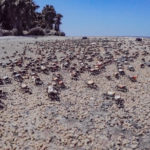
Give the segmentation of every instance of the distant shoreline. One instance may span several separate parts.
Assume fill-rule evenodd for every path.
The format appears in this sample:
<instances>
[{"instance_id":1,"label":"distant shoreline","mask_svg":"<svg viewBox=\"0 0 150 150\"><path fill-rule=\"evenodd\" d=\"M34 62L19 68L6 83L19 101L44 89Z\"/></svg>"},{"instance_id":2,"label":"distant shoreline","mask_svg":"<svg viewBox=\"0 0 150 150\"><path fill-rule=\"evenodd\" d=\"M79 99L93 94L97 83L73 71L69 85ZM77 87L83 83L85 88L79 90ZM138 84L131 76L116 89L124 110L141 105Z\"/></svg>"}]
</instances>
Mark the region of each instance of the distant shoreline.
<instances>
[{"instance_id":1,"label":"distant shoreline","mask_svg":"<svg viewBox=\"0 0 150 150\"><path fill-rule=\"evenodd\" d=\"M7 41L30 41L28 42L33 41L48 41L63 40L75 40L82 39L83 36L64 36L66 37L60 36L3 36L1 37L0 38L0 42L3 42L4 40ZM125 38L129 39L127 38L131 39L141 37L139 38L149 39L150 37L136 36L87 36L88 39L107 38Z\"/></svg>"}]
</instances>

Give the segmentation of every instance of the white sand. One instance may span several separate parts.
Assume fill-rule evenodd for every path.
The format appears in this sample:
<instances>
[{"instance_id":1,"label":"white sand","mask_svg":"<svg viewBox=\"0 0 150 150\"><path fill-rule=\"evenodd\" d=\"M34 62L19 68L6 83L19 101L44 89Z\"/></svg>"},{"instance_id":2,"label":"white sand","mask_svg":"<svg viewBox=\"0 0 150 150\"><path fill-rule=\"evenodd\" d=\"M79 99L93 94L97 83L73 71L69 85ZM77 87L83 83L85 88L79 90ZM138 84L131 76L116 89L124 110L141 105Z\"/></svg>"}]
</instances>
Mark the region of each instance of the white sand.
<instances>
[{"instance_id":1,"label":"white sand","mask_svg":"<svg viewBox=\"0 0 150 150\"><path fill-rule=\"evenodd\" d=\"M29 61L41 58L40 63L44 62L48 56L56 55L59 62L62 56L70 55L70 51L77 57L71 61L71 64L76 63L79 68L78 52L79 50L79 57L86 55L81 53L85 47L84 53L92 49L92 53L96 51L104 57L106 48L115 58L120 58L126 50L129 50L129 56L133 55L133 53L138 52L139 56L134 61L129 63L135 68L135 72L131 72L127 69L128 65L124 65L125 71L127 76L123 76L118 81L114 76L115 71L117 73L116 62L106 66L106 70L96 76L92 75L86 71L79 76L79 81L71 80L69 70L62 69L58 71L63 77L63 80L67 88L60 91L60 101L52 101L48 98L46 90L49 83L52 83L52 75L56 73L50 72L48 76L42 73L37 73L44 83L42 86L35 86L31 76L30 65L28 68L28 73L29 77L24 80L24 83L27 84L32 91L31 95L27 93L24 94L21 90L20 83L16 82L9 67L4 68L0 65L0 78L6 75L12 79L12 84L5 85L1 85L0 89L8 93L6 100L0 99L7 106L0 111L0 149L5 150L65 150L63 149L72 150L100 150L117 149L126 150L137 149L144 150L150 148L150 67L140 68L141 60L143 57L148 62L150 59L150 55L143 56L143 51L146 51L150 53L150 39L143 39L143 42L136 42L134 37L90 37L90 41L80 41L81 37L40 37L36 38L30 37L0 37L0 62L4 65L10 60L14 61L22 57L31 58L30 60L24 58L24 62L22 67L14 67L14 71L20 71ZM109 91L113 91L124 99L124 108L119 108L115 101L105 99L102 95ZM98 87L97 90L88 88L85 83L89 80L93 80ZM121 84L127 86L129 91L125 93L116 90L116 85ZM137 82L133 83L128 78L128 76L137 76ZM98 55L97 54L92 62L85 61L91 66L97 63L96 59ZM52 61L48 61L48 67L51 66ZM119 49L117 43L122 43L122 45ZM26 46L26 55L22 54ZM111 76L111 80L106 79L106 76ZM101 41L108 40L107 44ZM17 51L18 51L13 58L12 55ZM116 50L119 54L118 55L114 54Z\"/></svg>"}]
</instances>

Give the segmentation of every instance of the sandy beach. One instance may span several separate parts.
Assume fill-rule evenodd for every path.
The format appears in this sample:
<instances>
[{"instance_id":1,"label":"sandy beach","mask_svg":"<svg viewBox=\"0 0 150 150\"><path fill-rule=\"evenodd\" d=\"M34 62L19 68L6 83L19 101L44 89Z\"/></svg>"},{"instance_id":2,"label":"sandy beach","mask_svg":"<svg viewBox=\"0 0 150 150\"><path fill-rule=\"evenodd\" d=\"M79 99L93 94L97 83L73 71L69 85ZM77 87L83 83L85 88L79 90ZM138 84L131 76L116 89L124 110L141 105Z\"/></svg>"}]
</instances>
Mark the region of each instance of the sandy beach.
<instances>
[{"instance_id":1,"label":"sandy beach","mask_svg":"<svg viewBox=\"0 0 150 150\"><path fill-rule=\"evenodd\" d=\"M134 150L146 150L150 149L150 38L142 38L142 41L136 41L136 37L90 37L84 40L80 37L0 37L0 150Z\"/></svg>"}]
</instances>

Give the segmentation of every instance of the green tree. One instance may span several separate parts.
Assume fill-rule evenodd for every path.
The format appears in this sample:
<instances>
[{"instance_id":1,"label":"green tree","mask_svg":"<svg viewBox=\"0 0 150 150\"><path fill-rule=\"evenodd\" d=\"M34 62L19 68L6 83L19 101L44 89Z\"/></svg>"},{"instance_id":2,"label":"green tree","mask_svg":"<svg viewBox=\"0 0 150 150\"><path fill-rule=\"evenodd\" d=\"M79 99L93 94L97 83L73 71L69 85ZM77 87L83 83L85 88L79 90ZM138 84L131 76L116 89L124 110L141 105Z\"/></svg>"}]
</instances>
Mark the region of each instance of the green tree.
<instances>
[{"instance_id":1,"label":"green tree","mask_svg":"<svg viewBox=\"0 0 150 150\"><path fill-rule=\"evenodd\" d=\"M51 29L53 29L54 20L56 15L56 12L53 6L51 5L47 5L43 8L42 13L43 17L44 15L44 19L46 26L46 28Z\"/></svg>"},{"instance_id":2,"label":"green tree","mask_svg":"<svg viewBox=\"0 0 150 150\"><path fill-rule=\"evenodd\" d=\"M63 16L63 15L60 14L56 14L55 21L55 29L56 31L60 31L60 25L62 24L61 20Z\"/></svg>"},{"instance_id":3,"label":"green tree","mask_svg":"<svg viewBox=\"0 0 150 150\"><path fill-rule=\"evenodd\" d=\"M31 25L36 16L35 11L38 7L32 0L3 0L1 1L0 2L0 11L2 15L1 16L0 21L2 25L2 28L10 30L14 28L15 29L17 29L19 35L22 35L23 33L23 29L27 29L30 28Z\"/></svg>"}]
</instances>

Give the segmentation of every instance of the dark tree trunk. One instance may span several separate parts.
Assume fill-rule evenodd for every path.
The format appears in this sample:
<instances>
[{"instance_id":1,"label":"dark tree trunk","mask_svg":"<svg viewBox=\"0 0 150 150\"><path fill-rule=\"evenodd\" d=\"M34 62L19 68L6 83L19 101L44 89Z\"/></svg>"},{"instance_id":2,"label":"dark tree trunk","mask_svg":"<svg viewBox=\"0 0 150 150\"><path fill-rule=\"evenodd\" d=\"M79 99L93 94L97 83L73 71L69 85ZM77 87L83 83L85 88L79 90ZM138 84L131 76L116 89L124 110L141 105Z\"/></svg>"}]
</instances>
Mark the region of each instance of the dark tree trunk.
<instances>
[{"instance_id":1,"label":"dark tree trunk","mask_svg":"<svg viewBox=\"0 0 150 150\"><path fill-rule=\"evenodd\" d=\"M17 25L18 35L23 35L23 25L21 20L19 19L17 19Z\"/></svg>"},{"instance_id":2,"label":"dark tree trunk","mask_svg":"<svg viewBox=\"0 0 150 150\"><path fill-rule=\"evenodd\" d=\"M60 29L59 24L55 24L55 29L56 31L60 31Z\"/></svg>"}]
</instances>

